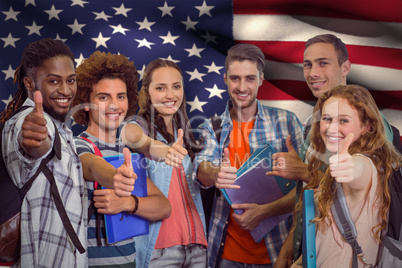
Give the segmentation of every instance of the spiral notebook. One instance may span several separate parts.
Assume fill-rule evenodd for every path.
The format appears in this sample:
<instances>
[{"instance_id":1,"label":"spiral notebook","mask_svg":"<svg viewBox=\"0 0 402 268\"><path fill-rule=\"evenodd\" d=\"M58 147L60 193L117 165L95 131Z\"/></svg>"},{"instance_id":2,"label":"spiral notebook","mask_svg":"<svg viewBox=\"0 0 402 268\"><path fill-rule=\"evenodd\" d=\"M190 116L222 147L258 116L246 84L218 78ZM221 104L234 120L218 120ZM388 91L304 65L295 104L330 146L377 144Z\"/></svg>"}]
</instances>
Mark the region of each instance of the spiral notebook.
<instances>
[{"instance_id":1,"label":"spiral notebook","mask_svg":"<svg viewBox=\"0 0 402 268\"><path fill-rule=\"evenodd\" d=\"M132 215L121 212L117 214L111 215L105 214L105 225L107 241L109 244L128 239L134 237L149 234L149 221L137 215ZM132 163L134 171L137 175L132 194L141 197L147 196L147 189L146 162L145 158L142 154L132 153ZM117 168L121 166L124 162L124 157L121 153L121 155L110 156L104 157L105 160Z\"/></svg>"}]
</instances>

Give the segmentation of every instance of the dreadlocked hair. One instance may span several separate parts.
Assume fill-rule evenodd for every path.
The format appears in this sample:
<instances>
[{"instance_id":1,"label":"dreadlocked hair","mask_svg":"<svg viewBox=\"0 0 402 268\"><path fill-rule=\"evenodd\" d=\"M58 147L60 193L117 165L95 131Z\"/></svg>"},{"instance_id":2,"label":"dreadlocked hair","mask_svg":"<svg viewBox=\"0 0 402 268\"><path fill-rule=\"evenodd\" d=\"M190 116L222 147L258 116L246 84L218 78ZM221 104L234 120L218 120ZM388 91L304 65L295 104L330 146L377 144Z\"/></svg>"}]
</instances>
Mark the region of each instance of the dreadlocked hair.
<instances>
[{"instance_id":1,"label":"dreadlocked hair","mask_svg":"<svg viewBox=\"0 0 402 268\"><path fill-rule=\"evenodd\" d=\"M392 178L393 171L402 165L402 157L392 144L386 140L385 128L382 117L376 105L374 100L368 90L360 86L354 85L340 85L322 95L315 106L312 126L310 134L311 148L307 154L307 158L309 163L308 168L312 179L302 190L301 197L304 190L320 188L322 191L317 200L317 204L320 214L314 221L319 223L318 226L322 231L329 227L325 219L329 220L330 225L332 220L329 214L334 198L336 181L331 175L327 164L330 156L320 135L320 122L321 112L326 101L331 97L346 99L350 106L354 108L358 113L360 121L363 126L368 126L368 131L362 133L360 137L351 144L347 152L352 155L359 153L368 156L373 162L378 173L378 185L376 201L380 202L380 214L381 222L372 228L372 232L379 241L381 232L387 226L387 214L391 201L390 194L389 183ZM296 206L295 215L300 212L302 205L302 198L300 198ZM320 179L318 175L319 170L325 172L324 176Z\"/></svg>"},{"instance_id":2,"label":"dreadlocked hair","mask_svg":"<svg viewBox=\"0 0 402 268\"><path fill-rule=\"evenodd\" d=\"M139 93L139 107L140 109L138 114L142 122L143 120L143 127L145 127L151 138L156 139L156 132L159 132L166 140L170 144L175 142L174 135L170 134L168 131L163 118L152 105L149 93L149 86L152 81L152 76L155 70L162 67L171 67L176 69L183 78L182 72L176 63L169 60L158 59L149 63L145 69L141 89ZM188 151L191 158L193 160L198 150L191 128L186 110L186 101L184 93L183 95L183 99L178 111L174 114L173 119L174 125L176 129L181 128L184 132L184 136L183 138L185 147ZM150 130L154 127L154 130Z\"/></svg>"},{"instance_id":3,"label":"dreadlocked hair","mask_svg":"<svg viewBox=\"0 0 402 268\"><path fill-rule=\"evenodd\" d=\"M19 67L16 70L14 74L14 79L13 84L17 83L17 90L12 100L8 104L5 109L0 115L0 122L5 122L15 110L22 106L22 105L28 96L28 92L24 84L24 78L26 77L35 78L35 69L41 66L45 60L56 57L67 56L74 62L74 56L70 48L61 41L48 38L46 38L31 43L26 46L23 52Z\"/></svg>"}]
</instances>

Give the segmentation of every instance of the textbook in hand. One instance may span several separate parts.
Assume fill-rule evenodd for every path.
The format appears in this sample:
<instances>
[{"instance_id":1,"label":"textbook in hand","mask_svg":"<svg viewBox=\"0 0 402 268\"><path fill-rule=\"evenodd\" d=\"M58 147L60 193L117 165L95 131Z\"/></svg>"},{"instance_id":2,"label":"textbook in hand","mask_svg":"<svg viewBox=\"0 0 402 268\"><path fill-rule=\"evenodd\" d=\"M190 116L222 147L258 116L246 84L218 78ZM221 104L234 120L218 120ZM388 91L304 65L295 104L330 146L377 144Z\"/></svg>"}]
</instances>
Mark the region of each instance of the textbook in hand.
<instances>
[{"instance_id":1,"label":"textbook in hand","mask_svg":"<svg viewBox=\"0 0 402 268\"><path fill-rule=\"evenodd\" d=\"M294 187L296 183L278 176L267 176L266 172L271 170L271 157L276 151L270 144L267 147L261 148L255 151L245 163L238 169L235 184L242 187L239 189L221 189L225 198L230 205L235 204L251 203L264 204L272 202L280 198L288 193ZM274 216L264 219L254 230L250 231L251 235L258 244L269 232L283 220L291 214L282 214L284 215ZM235 210L235 213L242 214L244 210Z\"/></svg>"},{"instance_id":2,"label":"textbook in hand","mask_svg":"<svg viewBox=\"0 0 402 268\"><path fill-rule=\"evenodd\" d=\"M112 215L105 214L105 225L107 241L109 244L113 243L137 236L145 235L149 233L149 224L148 220L136 215L123 212ZM132 153L132 164L134 171L137 175L132 194L141 197L147 196L147 187L146 164L144 156L142 154ZM103 157L105 160L117 168L121 166L124 162L124 158L123 153L119 155Z\"/></svg>"}]
</instances>

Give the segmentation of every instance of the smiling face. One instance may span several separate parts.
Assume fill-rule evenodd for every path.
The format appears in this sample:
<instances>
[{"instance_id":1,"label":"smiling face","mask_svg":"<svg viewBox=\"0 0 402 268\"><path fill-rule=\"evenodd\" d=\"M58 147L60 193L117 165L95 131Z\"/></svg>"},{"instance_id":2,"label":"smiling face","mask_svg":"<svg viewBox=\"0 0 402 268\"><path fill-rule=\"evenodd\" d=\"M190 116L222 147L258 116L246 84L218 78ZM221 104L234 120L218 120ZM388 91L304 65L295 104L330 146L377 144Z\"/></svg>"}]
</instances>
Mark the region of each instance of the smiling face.
<instances>
[{"instance_id":1,"label":"smiling face","mask_svg":"<svg viewBox=\"0 0 402 268\"><path fill-rule=\"evenodd\" d=\"M339 85L346 85L346 77L350 70L350 61L348 60L339 65L337 55L334 47L332 44L324 43L316 43L307 47L304 53L303 70L305 81L315 97L320 98L322 94Z\"/></svg>"},{"instance_id":2,"label":"smiling face","mask_svg":"<svg viewBox=\"0 0 402 268\"><path fill-rule=\"evenodd\" d=\"M358 111L351 106L349 104L347 100L343 98L334 97L330 97L324 104L321 115L320 126L320 134L322 139L326 146L327 150L333 153L337 152L346 137L349 133L353 133L354 137L353 141L356 141L367 129L362 123L359 117Z\"/></svg>"},{"instance_id":3,"label":"smiling face","mask_svg":"<svg viewBox=\"0 0 402 268\"><path fill-rule=\"evenodd\" d=\"M63 56L59 57L55 57L45 60L41 66L35 69L35 77L34 82L31 78L25 77L24 82L26 87L30 92L30 96L33 96L34 91L38 89L41 93L43 98L43 105L44 111L57 120L64 121L66 116L70 110L71 103L75 96L77 90L76 75L73 61L68 56Z\"/></svg>"},{"instance_id":4,"label":"smiling face","mask_svg":"<svg viewBox=\"0 0 402 268\"><path fill-rule=\"evenodd\" d=\"M172 67L161 67L154 70L153 72L151 81L149 85L149 93L151 102L153 106L164 119L166 123L167 122L173 119L173 116L177 111L182 103L183 99L184 91L182 81L182 77L179 71Z\"/></svg>"},{"instance_id":5,"label":"smiling face","mask_svg":"<svg viewBox=\"0 0 402 268\"><path fill-rule=\"evenodd\" d=\"M235 112L248 109L253 110L251 114L254 115L256 109L258 88L262 85L263 79L263 74L258 71L256 63L248 60L242 61L233 61L229 66L227 73L224 74L224 79L227 86L229 95L233 105L233 109Z\"/></svg>"},{"instance_id":6,"label":"smiling face","mask_svg":"<svg viewBox=\"0 0 402 268\"><path fill-rule=\"evenodd\" d=\"M111 133L115 133L127 114L128 106L127 90L126 85L121 79L102 79L92 87L92 91L90 95L90 102L92 109L88 107L84 109L89 112L89 120L87 132L104 140L106 138L110 136L113 137Z\"/></svg>"}]
</instances>

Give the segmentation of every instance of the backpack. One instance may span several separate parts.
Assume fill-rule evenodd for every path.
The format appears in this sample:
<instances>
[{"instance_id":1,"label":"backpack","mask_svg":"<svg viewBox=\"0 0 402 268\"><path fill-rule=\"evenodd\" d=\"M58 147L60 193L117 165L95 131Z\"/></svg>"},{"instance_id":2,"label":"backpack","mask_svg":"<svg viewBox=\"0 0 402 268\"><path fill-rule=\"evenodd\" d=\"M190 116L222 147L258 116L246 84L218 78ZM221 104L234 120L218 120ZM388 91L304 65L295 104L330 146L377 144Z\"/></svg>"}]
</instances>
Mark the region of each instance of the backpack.
<instances>
[{"instance_id":1,"label":"backpack","mask_svg":"<svg viewBox=\"0 0 402 268\"><path fill-rule=\"evenodd\" d=\"M52 160L55 156L61 160L61 143L59 134L56 126L54 124L55 130L55 139L52 150L41 162L35 174L24 184L22 188L18 188L11 179L7 171L3 158L1 149L2 147L2 133L5 123L0 121L0 173L2 177L0 181L0 194L1 198L0 207L0 264L11 264L17 261L20 256L20 215L22 203L26 194L30 189L34 181L42 171L50 183L51 194L68 235L75 246L82 255L85 251L69 220L59 193L52 173L47 166L47 163ZM16 114L30 107L28 106L22 106L13 113L10 118Z\"/></svg>"},{"instance_id":2,"label":"backpack","mask_svg":"<svg viewBox=\"0 0 402 268\"><path fill-rule=\"evenodd\" d=\"M402 267L402 217L401 213L402 201L402 168L400 167L399 169L395 170L389 183L391 202L388 214L388 224L386 229L382 233L382 241L377 259L379 268L398 267ZM360 258L365 264L364 255L360 246L357 241L357 232L354 224L352 220L347 206L345 196L341 184L338 184L333 204L331 210L336 224L340 232L347 242L352 246L353 252L353 257L352 268L358 268L358 258Z\"/></svg>"}]
</instances>

